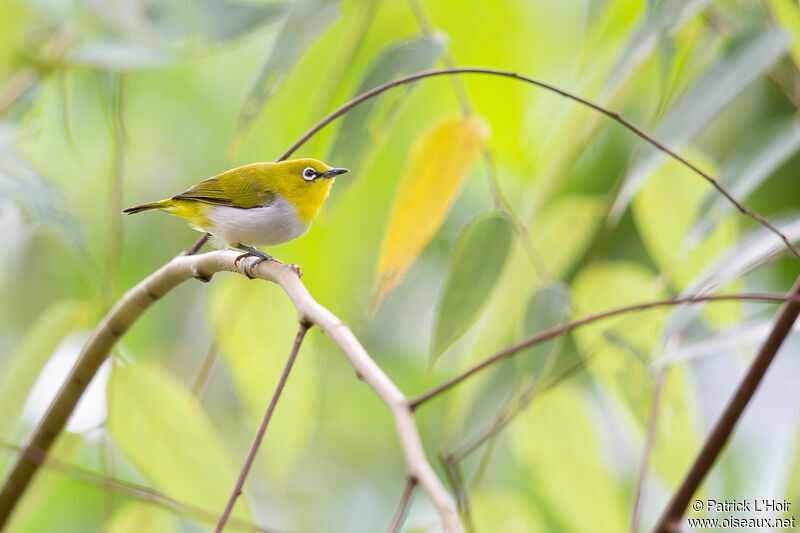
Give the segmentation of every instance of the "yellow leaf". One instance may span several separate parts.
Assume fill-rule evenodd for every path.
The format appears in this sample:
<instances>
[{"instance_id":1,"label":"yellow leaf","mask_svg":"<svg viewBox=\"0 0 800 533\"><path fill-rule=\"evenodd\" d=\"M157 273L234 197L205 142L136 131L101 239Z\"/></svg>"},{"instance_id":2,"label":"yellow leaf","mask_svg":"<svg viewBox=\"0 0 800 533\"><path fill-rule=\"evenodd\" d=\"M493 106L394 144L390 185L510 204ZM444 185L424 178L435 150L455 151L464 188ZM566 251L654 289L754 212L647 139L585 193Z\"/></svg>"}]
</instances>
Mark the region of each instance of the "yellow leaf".
<instances>
[{"instance_id":1,"label":"yellow leaf","mask_svg":"<svg viewBox=\"0 0 800 533\"><path fill-rule=\"evenodd\" d=\"M465 180L467 173L484 146L488 131L484 123L474 118L456 118L442 121L424 133L414 144L408 163L398 186L379 257L376 277L378 286L372 310L376 310L387 293L398 286L408 269L439 228L449 211Z\"/></svg>"}]
</instances>

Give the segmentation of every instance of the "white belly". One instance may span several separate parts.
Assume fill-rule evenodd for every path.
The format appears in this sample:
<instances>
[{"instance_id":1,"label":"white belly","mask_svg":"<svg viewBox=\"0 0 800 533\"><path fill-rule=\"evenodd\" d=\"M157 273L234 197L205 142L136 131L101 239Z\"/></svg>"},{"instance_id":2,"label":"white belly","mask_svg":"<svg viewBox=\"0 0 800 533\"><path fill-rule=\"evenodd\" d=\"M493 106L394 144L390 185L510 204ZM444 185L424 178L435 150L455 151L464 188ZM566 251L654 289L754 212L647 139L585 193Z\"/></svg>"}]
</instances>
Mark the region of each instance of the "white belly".
<instances>
[{"instance_id":1,"label":"white belly","mask_svg":"<svg viewBox=\"0 0 800 533\"><path fill-rule=\"evenodd\" d=\"M302 224L297 214L295 207L284 198L280 196L274 203L268 206L245 209L223 206L212 205L207 215L209 222L208 232L229 245L241 244L251 246L268 246L278 244L292 240L304 234L309 230L310 224Z\"/></svg>"}]
</instances>

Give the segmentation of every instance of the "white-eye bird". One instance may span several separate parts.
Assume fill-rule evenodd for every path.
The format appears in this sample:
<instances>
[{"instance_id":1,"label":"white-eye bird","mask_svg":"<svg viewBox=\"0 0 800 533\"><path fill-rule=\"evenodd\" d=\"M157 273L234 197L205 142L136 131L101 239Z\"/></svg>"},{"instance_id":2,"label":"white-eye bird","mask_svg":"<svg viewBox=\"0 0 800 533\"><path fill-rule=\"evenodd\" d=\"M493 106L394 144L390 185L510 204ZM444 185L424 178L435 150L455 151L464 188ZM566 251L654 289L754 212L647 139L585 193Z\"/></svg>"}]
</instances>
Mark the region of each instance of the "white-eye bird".
<instances>
[{"instance_id":1,"label":"white-eye bird","mask_svg":"<svg viewBox=\"0 0 800 533\"><path fill-rule=\"evenodd\" d=\"M275 260L272 256L254 247L275 245L298 238L307 232L329 193L336 176L348 172L348 169L332 167L318 160L306 158L273 163L264 162L245 165L199 182L184 192L170 198L125 209L122 213L131 214L149 210L160 210L187 219L194 229L211 234L218 242L247 252L239 258L251 255L259 258L251 267L264 260Z\"/></svg>"}]
</instances>

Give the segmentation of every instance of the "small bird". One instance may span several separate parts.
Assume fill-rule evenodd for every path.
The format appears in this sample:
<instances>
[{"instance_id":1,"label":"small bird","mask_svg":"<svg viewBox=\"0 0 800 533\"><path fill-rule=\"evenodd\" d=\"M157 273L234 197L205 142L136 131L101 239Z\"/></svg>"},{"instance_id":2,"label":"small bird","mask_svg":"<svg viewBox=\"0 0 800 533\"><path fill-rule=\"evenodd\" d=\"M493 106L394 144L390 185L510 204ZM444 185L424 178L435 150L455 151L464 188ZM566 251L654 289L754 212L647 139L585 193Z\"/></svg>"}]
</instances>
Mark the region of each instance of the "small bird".
<instances>
[{"instance_id":1,"label":"small bird","mask_svg":"<svg viewBox=\"0 0 800 533\"><path fill-rule=\"evenodd\" d=\"M237 258L237 262L244 257L253 256L259 258L249 268L265 260L278 260L254 247L275 245L293 240L306 233L328 195L336 176L350 171L344 168L335 168L315 159L305 158L274 163L264 162L245 165L201 181L184 192L164 200L138 205L124 210L125 215L151 210L160 210L187 219L194 229L211 234L219 243L247 252Z\"/></svg>"}]
</instances>

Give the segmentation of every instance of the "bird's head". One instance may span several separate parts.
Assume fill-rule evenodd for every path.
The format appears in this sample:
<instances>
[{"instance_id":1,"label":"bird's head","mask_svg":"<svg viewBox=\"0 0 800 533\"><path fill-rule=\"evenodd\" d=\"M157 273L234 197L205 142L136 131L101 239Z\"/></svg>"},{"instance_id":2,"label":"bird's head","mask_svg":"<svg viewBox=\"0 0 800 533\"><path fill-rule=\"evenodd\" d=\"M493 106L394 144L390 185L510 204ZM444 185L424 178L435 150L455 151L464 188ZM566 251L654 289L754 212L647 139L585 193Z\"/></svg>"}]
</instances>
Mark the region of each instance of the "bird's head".
<instances>
[{"instance_id":1,"label":"bird's head","mask_svg":"<svg viewBox=\"0 0 800 533\"><path fill-rule=\"evenodd\" d=\"M332 167L316 159L305 158L279 162L274 164L270 170L271 177L270 184L273 187L296 207L301 218L306 222L310 222L315 217L329 193L336 176L350 171L348 169Z\"/></svg>"}]
</instances>

